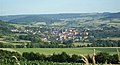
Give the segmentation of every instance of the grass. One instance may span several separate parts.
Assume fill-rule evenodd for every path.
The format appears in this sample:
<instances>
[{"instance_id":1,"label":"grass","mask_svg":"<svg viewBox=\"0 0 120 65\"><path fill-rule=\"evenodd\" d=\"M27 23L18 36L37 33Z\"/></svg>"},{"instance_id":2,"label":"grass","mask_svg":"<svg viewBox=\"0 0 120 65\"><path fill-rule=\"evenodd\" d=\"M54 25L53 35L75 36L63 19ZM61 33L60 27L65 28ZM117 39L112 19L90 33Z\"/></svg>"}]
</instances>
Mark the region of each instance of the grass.
<instances>
[{"instance_id":1,"label":"grass","mask_svg":"<svg viewBox=\"0 0 120 65\"><path fill-rule=\"evenodd\" d=\"M32 41L24 40L20 40L18 41L9 41L12 43L25 43L30 42Z\"/></svg>"},{"instance_id":2,"label":"grass","mask_svg":"<svg viewBox=\"0 0 120 65\"><path fill-rule=\"evenodd\" d=\"M6 38L12 38L12 36L3 36L3 38L0 38L0 42L6 44L19 45L21 45L21 43L30 43L32 41L24 40L16 40L12 41L8 40L3 40ZM23 35L25 35L24 33Z\"/></svg>"},{"instance_id":3,"label":"grass","mask_svg":"<svg viewBox=\"0 0 120 65\"><path fill-rule=\"evenodd\" d=\"M0 38L0 41L4 39L5 38Z\"/></svg>"},{"instance_id":4,"label":"grass","mask_svg":"<svg viewBox=\"0 0 120 65\"><path fill-rule=\"evenodd\" d=\"M0 49L4 50L13 51L15 52L16 50L9 48L0 48Z\"/></svg>"},{"instance_id":5,"label":"grass","mask_svg":"<svg viewBox=\"0 0 120 65\"><path fill-rule=\"evenodd\" d=\"M17 28L23 28L28 26L29 27L39 27L39 26L26 24L9 24L15 26Z\"/></svg>"},{"instance_id":6,"label":"grass","mask_svg":"<svg viewBox=\"0 0 120 65\"><path fill-rule=\"evenodd\" d=\"M27 42L28 43L32 41L25 40L13 41L8 41L0 40L0 42L6 44L7 45L11 44L12 45L22 45L24 42L25 46Z\"/></svg>"},{"instance_id":7,"label":"grass","mask_svg":"<svg viewBox=\"0 0 120 65\"><path fill-rule=\"evenodd\" d=\"M120 40L120 38L102 38L102 40Z\"/></svg>"},{"instance_id":8,"label":"grass","mask_svg":"<svg viewBox=\"0 0 120 65\"><path fill-rule=\"evenodd\" d=\"M21 24L9 24L12 25L18 28L22 27L26 27L30 25L27 25L23 24L25 25Z\"/></svg>"},{"instance_id":9,"label":"grass","mask_svg":"<svg viewBox=\"0 0 120 65\"><path fill-rule=\"evenodd\" d=\"M111 47L107 48L101 47L102 48L97 47L99 48L95 47L92 48L92 47L87 48L89 47L85 48L86 47L82 48L0 48L1 49L8 50L13 51L11 50L16 51L20 53L27 52L33 52L37 53L37 52L42 54L49 55L53 54L54 53L58 54L59 53L65 52L71 55L74 54L79 54L77 55L81 54L85 55L89 54L92 55L93 53L93 49L96 49L96 52L107 52L111 54L117 54L116 48L109 48ZM119 50L120 52L120 48L118 48Z\"/></svg>"},{"instance_id":10,"label":"grass","mask_svg":"<svg viewBox=\"0 0 120 65\"><path fill-rule=\"evenodd\" d=\"M93 43L84 43L84 44L81 42L76 42L72 44L75 46L83 46L83 45L87 46L88 44L91 45Z\"/></svg>"},{"instance_id":11,"label":"grass","mask_svg":"<svg viewBox=\"0 0 120 65\"><path fill-rule=\"evenodd\" d=\"M120 27L120 23L108 23L108 25L118 27Z\"/></svg>"},{"instance_id":12,"label":"grass","mask_svg":"<svg viewBox=\"0 0 120 65\"><path fill-rule=\"evenodd\" d=\"M37 22L32 25L46 25L46 23L44 22Z\"/></svg>"}]
</instances>

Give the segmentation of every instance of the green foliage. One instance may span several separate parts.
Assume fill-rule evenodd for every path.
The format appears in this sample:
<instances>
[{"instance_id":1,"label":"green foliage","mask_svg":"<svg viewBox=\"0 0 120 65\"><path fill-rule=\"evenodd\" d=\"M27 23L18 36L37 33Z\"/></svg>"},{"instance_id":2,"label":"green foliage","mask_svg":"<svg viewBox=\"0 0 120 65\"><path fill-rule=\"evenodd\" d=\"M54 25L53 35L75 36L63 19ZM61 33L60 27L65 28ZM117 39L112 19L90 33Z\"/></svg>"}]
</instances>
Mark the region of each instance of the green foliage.
<instances>
[{"instance_id":1,"label":"green foliage","mask_svg":"<svg viewBox=\"0 0 120 65\"><path fill-rule=\"evenodd\" d=\"M20 61L20 64L23 65L85 65L82 63L70 63L64 62L65 63L53 62L48 61L50 62L46 61ZM13 62L9 62L5 63L4 62L0 63L2 65L17 65L17 63Z\"/></svg>"},{"instance_id":2,"label":"green foliage","mask_svg":"<svg viewBox=\"0 0 120 65\"><path fill-rule=\"evenodd\" d=\"M18 58L18 60L23 60L24 59L20 54L16 52L12 52L4 50L0 50L0 63L6 63L4 64L11 63L15 63L15 59L11 56L14 56Z\"/></svg>"},{"instance_id":3,"label":"green foliage","mask_svg":"<svg viewBox=\"0 0 120 65\"><path fill-rule=\"evenodd\" d=\"M35 42L36 43L37 41L37 43L42 41L41 40L39 36L31 35L21 35L20 34L19 39L26 40L30 40L31 42Z\"/></svg>"},{"instance_id":4,"label":"green foliage","mask_svg":"<svg viewBox=\"0 0 120 65\"><path fill-rule=\"evenodd\" d=\"M114 37L120 37L120 32L119 34L120 30L118 28L107 27L105 27L109 29L97 30L92 30L90 31L90 35L94 35L95 38L101 38Z\"/></svg>"},{"instance_id":5,"label":"green foliage","mask_svg":"<svg viewBox=\"0 0 120 65\"><path fill-rule=\"evenodd\" d=\"M110 54L103 52L105 53L99 52L101 53L98 53L95 57L97 63L105 63L105 62L114 64L118 64L119 59L118 61L118 55L116 54L112 55L108 55Z\"/></svg>"},{"instance_id":6,"label":"green foliage","mask_svg":"<svg viewBox=\"0 0 120 65\"><path fill-rule=\"evenodd\" d=\"M71 58L71 61L74 62L80 62L81 61L81 57L77 55L73 54Z\"/></svg>"},{"instance_id":7,"label":"green foliage","mask_svg":"<svg viewBox=\"0 0 120 65\"><path fill-rule=\"evenodd\" d=\"M119 45L120 41L120 40L94 40L93 44L91 44L91 46L96 47L120 47L120 43Z\"/></svg>"},{"instance_id":8,"label":"green foliage","mask_svg":"<svg viewBox=\"0 0 120 65\"><path fill-rule=\"evenodd\" d=\"M72 64L72 65L76 64L75 65L79 64L79 65L83 63L83 61L82 61L80 56L78 55L73 55L71 56L66 53L67 52L63 52L60 54L56 54L45 56L47 55L37 53L29 52L31 53L25 52L23 53L22 56L18 53L17 52L13 52L2 50L0 50L0 64L4 64L5 65L7 64L12 65L16 65L17 63L15 59L14 60L13 56L17 58L19 63L22 65L26 64L30 65L31 64L44 64L42 65L47 64L45 65L49 64L60 65L58 64L67 65ZM107 53L99 52L101 53L97 53L97 55L95 57L96 62L99 63L105 63L107 60L107 63L112 63L117 64L118 62L118 58L117 54L111 55L110 55ZM87 56L88 61L91 61L92 58L91 58Z\"/></svg>"},{"instance_id":9,"label":"green foliage","mask_svg":"<svg viewBox=\"0 0 120 65\"><path fill-rule=\"evenodd\" d=\"M0 48L14 48L14 45L10 44L7 44L0 42Z\"/></svg>"},{"instance_id":10,"label":"green foliage","mask_svg":"<svg viewBox=\"0 0 120 65\"><path fill-rule=\"evenodd\" d=\"M11 32L12 34L11 29L16 28L14 26L10 25L8 24L10 23L5 22L0 20L0 34L7 35L7 34L11 34Z\"/></svg>"}]
</instances>

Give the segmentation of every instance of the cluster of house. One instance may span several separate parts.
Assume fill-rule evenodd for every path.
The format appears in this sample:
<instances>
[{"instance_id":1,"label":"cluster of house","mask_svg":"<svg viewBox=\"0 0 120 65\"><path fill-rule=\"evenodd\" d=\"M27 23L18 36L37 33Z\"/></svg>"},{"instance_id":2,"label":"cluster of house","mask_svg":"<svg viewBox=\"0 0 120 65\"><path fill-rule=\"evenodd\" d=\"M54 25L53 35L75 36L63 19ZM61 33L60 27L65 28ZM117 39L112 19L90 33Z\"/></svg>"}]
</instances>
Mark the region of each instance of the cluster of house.
<instances>
[{"instance_id":1,"label":"cluster of house","mask_svg":"<svg viewBox=\"0 0 120 65\"><path fill-rule=\"evenodd\" d=\"M48 30L44 30L42 33L41 30L37 30L35 31L34 29L34 31L30 29L29 31L29 29L25 30L20 30L16 29L10 30L13 32L22 32L26 33L31 32L29 33L36 34L43 35L41 39L46 42L47 41L51 41L53 40L48 40L49 38L54 37L56 41L62 41L71 40L75 42L78 41L84 40L88 38L89 36L89 32L86 32L88 31L81 29L83 30L73 29L62 29L56 28L58 29L52 28L50 28L49 32Z\"/></svg>"},{"instance_id":2,"label":"cluster of house","mask_svg":"<svg viewBox=\"0 0 120 65\"><path fill-rule=\"evenodd\" d=\"M56 36L56 40L62 41L71 40L75 42L76 41L84 40L88 38L89 32L85 31L82 31L74 29L66 29L62 31L57 30L53 30L52 32L53 36Z\"/></svg>"}]
</instances>

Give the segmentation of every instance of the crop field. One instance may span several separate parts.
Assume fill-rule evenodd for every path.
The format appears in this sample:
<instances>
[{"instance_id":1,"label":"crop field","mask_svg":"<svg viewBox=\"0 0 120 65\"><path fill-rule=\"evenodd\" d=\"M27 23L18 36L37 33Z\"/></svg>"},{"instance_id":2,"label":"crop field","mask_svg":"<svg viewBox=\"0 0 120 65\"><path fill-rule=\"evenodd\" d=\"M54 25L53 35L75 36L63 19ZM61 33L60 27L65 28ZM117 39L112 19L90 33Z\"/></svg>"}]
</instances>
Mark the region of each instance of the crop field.
<instances>
[{"instance_id":1,"label":"crop field","mask_svg":"<svg viewBox=\"0 0 120 65\"><path fill-rule=\"evenodd\" d=\"M106 48L102 47L91 47L87 48L89 47L85 48L86 47L82 48L0 48L1 49L12 51L16 51L20 53L27 52L33 52L47 55L50 55L54 53L58 54L59 53L65 52L70 55L75 54L79 55L80 54L87 55L88 54L92 55L93 53L93 49L95 49L97 54L97 52L106 52L112 54L117 54L117 50L115 49L118 47L104 47ZM117 49L120 51L120 48Z\"/></svg>"}]
</instances>

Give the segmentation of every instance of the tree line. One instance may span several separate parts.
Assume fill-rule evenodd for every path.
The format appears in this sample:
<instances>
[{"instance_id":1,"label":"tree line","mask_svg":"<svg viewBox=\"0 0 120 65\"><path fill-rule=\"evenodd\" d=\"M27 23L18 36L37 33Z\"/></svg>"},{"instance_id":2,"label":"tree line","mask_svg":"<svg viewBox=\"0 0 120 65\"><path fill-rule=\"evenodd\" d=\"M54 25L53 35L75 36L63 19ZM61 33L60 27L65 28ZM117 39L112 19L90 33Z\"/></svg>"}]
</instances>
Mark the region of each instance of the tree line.
<instances>
[{"instance_id":1,"label":"tree line","mask_svg":"<svg viewBox=\"0 0 120 65\"><path fill-rule=\"evenodd\" d=\"M111 41L107 40L99 40L95 41L91 44L83 45L79 46L81 45L77 46L74 46L76 45L69 43L65 44L61 44L52 42L47 43L49 42L41 43L20 43L20 45L6 44L5 44L1 42L0 43L0 48L73 48L86 47L120 47L120 40L116 41L113 41L109 40Z\"/></svg>"},{"instance_id":2,"label":"tree line","mask_svg":"<svg viewBox=\"0 0 120 65\"><path fill-rule=\"evenodd\" d=\"M91 48L92 46L95 47L120 47L120 40L94 40L92 43Z\"/></svg>"}]
</instances>

